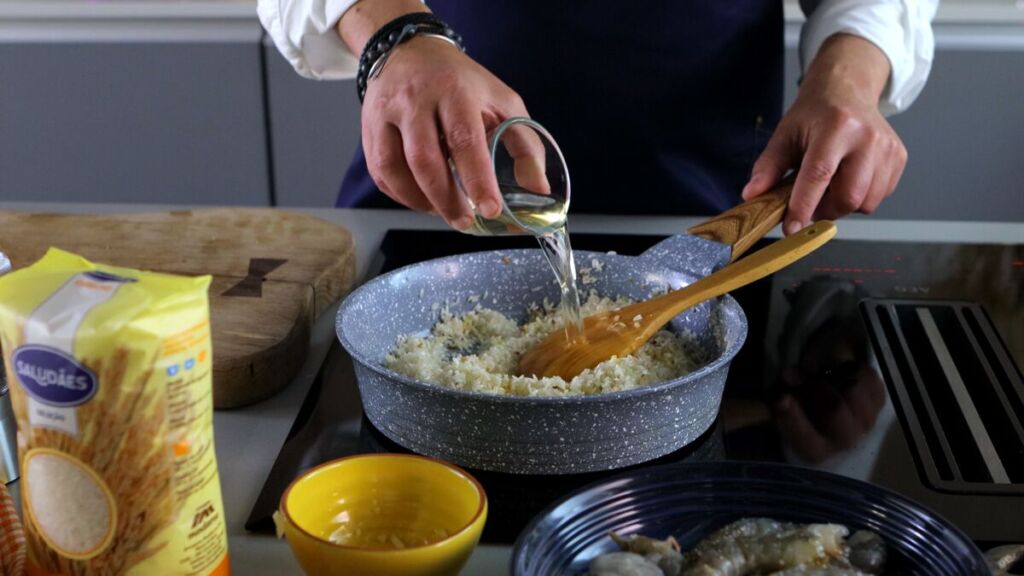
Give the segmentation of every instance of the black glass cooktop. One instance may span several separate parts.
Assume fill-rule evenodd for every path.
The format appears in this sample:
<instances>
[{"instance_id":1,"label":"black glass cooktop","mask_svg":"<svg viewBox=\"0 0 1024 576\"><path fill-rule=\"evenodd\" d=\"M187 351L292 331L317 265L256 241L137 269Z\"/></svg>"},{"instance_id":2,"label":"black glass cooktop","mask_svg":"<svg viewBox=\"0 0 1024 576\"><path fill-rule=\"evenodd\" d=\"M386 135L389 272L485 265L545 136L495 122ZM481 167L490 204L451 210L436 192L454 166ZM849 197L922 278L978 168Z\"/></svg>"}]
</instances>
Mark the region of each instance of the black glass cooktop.
<instances>
[{"instance_id":1,"label":"black glass cooktop","mask_svg":"<svg viewBox=\"0 0 1024 576\"><path fill-rule=\"evenodd\" d=\"M644 466L670 462L729 458L787 462L825 470L876 483L905 494L949 518L983 546L1024 542L1024 391L1019 366L1024 366L1024 245L978 245L835 241L777 274L734 293L749 319L747 343L732 363L720 414L714 426L693 444ZM335 344L310 391L252 511L247 529L272 532L271 516L286 485L302 471L330 459L357 453L406 451L382 435L363 416L354 377L347 356ZM510 544L529 519L549 503L580 486L618 472L555 476L524 476L471 470L488 492L491 510L483 541ZM536 246L531 238L477 238L451 232L393 230L383 240L377 264L381 272L431 258L472 251ZM661 240L658 236L573 234L574 248L636 255Z\"/></svg>"}]
</instances>

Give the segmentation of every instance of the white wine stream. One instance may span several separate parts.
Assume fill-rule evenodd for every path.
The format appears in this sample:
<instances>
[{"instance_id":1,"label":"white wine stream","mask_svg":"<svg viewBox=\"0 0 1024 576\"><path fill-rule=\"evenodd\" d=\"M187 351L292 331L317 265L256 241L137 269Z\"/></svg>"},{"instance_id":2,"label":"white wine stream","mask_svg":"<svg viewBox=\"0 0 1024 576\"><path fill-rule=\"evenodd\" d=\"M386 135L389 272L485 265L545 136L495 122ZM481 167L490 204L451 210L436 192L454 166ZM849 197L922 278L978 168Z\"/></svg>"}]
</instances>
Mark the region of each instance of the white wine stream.
<instances>
[{"instance_id":1,"label":"white wine stream","mask_svg":"<svg viewBox=\"0 0 1024 576\"><path fill-rule=\"evenodd\" d=\"M574 336L583 334L583 324L580 309L580 299L577 284L577 277L575 265L567 228L563 225L551 232L537 237L543 251L554 272L561 290L561 310L567 339L571 340Z\"/></svg>"},{"instance_id":2,"label":"white wine stream","mask_svg":"<svg viewBox=\"0 0 1024 576\"><path fill-rule=\"evenodd\" d=\"M520 188L512 188L499 184L510 214L504 212L494 219L485 219L477 215L475 219L475 229L469 232L480 235L531 234L537 239L554 273L561 291L561 309L567 337L573 338L572 327L576 334L582 334L583 325L580 310L580 300L577 288L577 278L575 265L566 224L564 201L550 196L525 192Z\"/></svg>"}]
</instances>

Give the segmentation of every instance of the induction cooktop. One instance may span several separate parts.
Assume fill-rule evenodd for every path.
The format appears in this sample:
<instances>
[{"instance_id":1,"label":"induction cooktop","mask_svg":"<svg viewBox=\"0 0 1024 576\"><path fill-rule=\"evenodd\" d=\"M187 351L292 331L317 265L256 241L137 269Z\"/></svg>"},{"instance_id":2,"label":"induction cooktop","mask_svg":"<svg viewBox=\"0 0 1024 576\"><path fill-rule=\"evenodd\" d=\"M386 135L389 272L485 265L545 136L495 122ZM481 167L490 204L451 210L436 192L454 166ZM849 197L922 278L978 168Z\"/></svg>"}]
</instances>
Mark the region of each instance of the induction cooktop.
<instances>
[{"instance_id":1,"label":"induction cooktop","mask_svg":"<svg viewBox=\"0 0 1024 576\"><path fill-rule=\"evenodd\" d=\"M1019 367L1024 366L1024 245L913 243L836 240L779 273L733 293L749 318L747 344L732 362L722 407L715 424L696 442L644 466L683 461L732 459L786 462L869 481L900 492L950 519L983 547L1024 542L1024 385ZM336 457L367 452L407 452L378 431L362 414L356 383L347 355L335 344L310 390L248 520L247 530L273 532L271 516L286 485L304 470ZM551 502L580 486L621 471L561 476L526 476L469 470L484 484L492 507L482 541L510 544L531 517ZM537 246L530 237L479 238L446 231L391 230L384 237L375 267L382 273L430 258L473 251ZM659 241L660 236L573 234L574 248L637 255Z\"/></svg>"}]
</instances>

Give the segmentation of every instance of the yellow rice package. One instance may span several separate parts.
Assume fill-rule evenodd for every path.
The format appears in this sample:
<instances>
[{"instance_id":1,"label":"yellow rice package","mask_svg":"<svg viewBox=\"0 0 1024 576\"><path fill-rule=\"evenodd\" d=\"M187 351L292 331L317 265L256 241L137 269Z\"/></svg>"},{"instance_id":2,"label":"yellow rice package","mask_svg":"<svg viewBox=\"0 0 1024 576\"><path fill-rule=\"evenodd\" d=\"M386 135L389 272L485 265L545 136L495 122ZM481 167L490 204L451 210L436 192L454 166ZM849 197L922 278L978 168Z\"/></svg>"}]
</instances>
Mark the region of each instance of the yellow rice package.
<instances>
[{"instance_id":1,"label":"yellow rice package","mask_svg":"<svg viewBox=\"0 0 1024 576\"><path fill-rule=\"evenodd\" d=\"M212 364L207 291L210 277L183 277L96 265L74 255L53 248L36 264L0 277L0 340L17 423L23 517L28 544L28 575L147 575L229 575L229 566L223 508L213 444L212 415Z\"/></svg>"}]
</instances>

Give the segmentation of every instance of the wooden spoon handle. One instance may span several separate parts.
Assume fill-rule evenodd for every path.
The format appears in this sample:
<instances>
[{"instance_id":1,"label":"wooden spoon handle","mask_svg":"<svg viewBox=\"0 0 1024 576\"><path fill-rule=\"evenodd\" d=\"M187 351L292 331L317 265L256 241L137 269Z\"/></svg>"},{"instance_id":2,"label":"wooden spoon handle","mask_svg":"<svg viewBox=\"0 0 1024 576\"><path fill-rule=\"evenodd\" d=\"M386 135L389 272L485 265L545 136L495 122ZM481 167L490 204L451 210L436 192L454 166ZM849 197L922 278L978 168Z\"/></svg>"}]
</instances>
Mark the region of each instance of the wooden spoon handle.
<instances>
[{"instance_id":1,"label":"wooden spoon handle","mask_svg":"<svg viewBox=\"0 0 1024 576\"><path fill-rule=\"evenodd\" d=\"M793 186L794 177L787 177L773 189L749 201L732 208L705 222L692 227L688 230L690 234L732 246L731 262L735 261L774 227L782 222Z\"/></svg>"},{"instance_id":2,"label":"wooden spoon handle","mask_svg":"<svg viewBox=\"0 0 1024 576\"><path fill-rule=\"evenodd\" d=\"M719 296L768 276L815 250L835 236L836 228L832 221L819 221L797 233L780 240L738 261L733 263L686 287L637 305L637 311L659 328L681 312L703 301Z\"/></svg>"}]
</instances>

